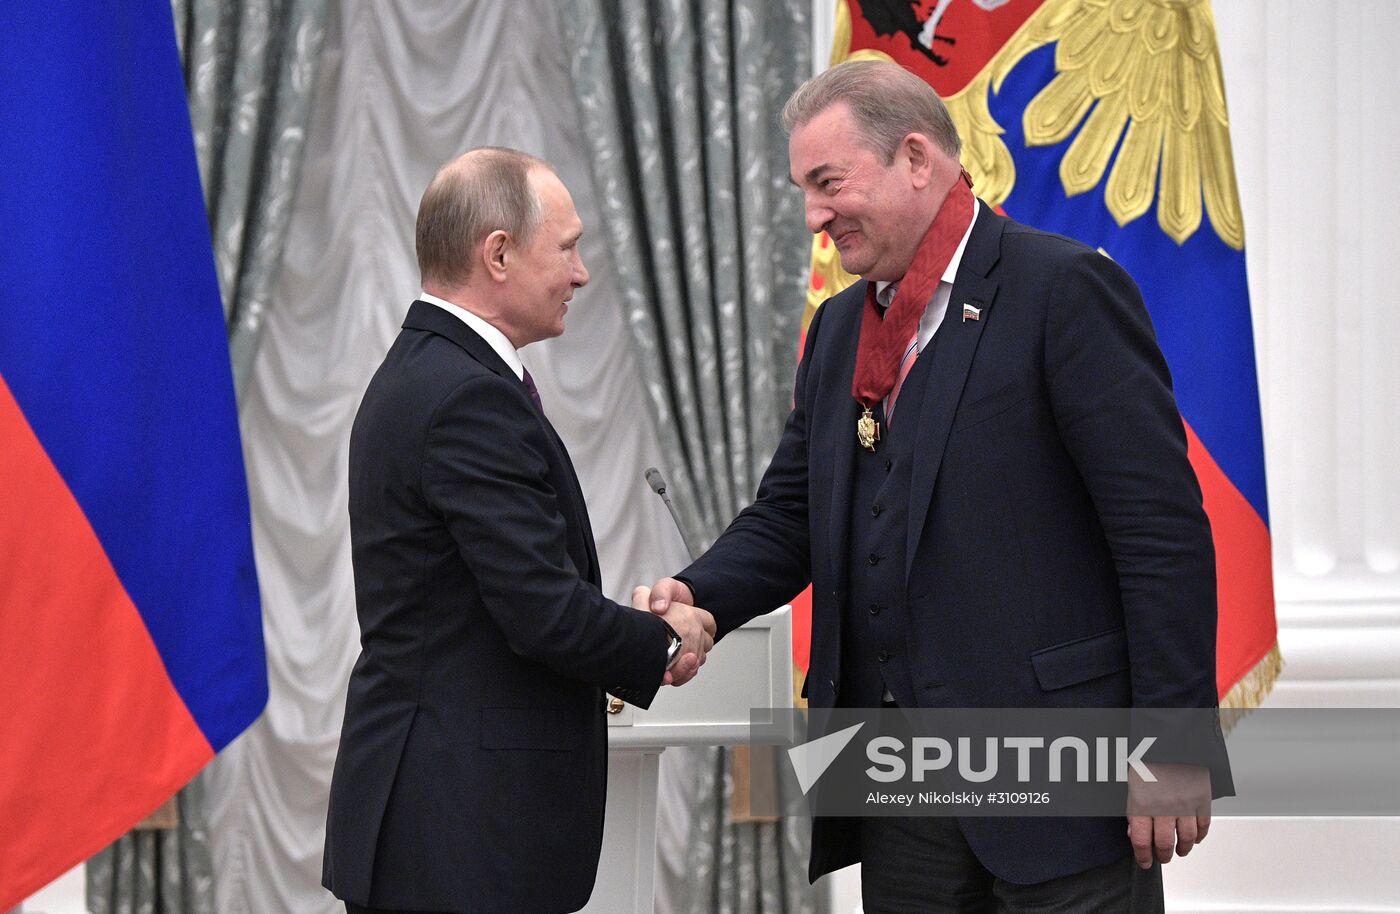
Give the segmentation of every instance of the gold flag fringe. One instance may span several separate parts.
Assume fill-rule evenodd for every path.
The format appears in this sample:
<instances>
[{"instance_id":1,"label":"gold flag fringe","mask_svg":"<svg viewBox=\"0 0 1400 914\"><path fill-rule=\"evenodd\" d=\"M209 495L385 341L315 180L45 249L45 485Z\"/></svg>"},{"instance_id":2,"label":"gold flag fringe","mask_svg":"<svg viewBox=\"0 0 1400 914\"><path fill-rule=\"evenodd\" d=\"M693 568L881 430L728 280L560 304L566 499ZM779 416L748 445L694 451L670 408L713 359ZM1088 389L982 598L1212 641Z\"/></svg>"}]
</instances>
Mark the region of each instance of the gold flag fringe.
<instances>
[{"instance_id":1,"label":"gold flag fringe","mask_svg":"<svg viewBox=\"0 0 1400 914\"><path fill-rule=\"evenodd\" d=\"M1261 705L1270 693L1283 669L1283 660L1276 640L1266 654L1220 700L1222 730L1229 733L1234 725L1251 711Z\"/></svg>"},{"instance_id":2,"label":"gold flag fringe","mask_svg":"<svg viewBox=\"0 0 1400 914\"><path fill-rule=\"evenodd\" d=\"M133 827L136 830L160 830L177 828L180 823L180 815L176 796L171 796L168 800L144 819Z\"/></svg>"}]
</instances>

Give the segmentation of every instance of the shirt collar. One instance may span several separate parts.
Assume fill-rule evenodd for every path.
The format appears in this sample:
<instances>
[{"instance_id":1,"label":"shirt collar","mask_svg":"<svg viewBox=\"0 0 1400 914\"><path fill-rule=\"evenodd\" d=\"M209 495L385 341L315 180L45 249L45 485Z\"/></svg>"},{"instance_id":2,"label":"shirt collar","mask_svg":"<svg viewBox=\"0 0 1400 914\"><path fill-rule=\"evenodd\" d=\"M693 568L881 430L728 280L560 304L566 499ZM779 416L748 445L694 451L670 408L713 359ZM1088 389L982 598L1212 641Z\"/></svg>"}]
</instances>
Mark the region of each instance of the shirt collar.
<instances>
[{"instance_id":1,"label":"shirt collar","mask_svg":"<svg viewBox=\"0 0 1400 914\"><path fill-rule=\"evenodd\" d=\"M981 202L974 197L974 214L951 258L939 282L951 284L955 281L959 265L969 239L973 227L980 212ZM877 297L882 296L886 288L891 285L891 281L876 281L876 288Z\"/></svg>"},{"instance_id":2,"label":"shirt collar","mask_svg":"<svg viewBox=\"0 0 1400 914\"><path fill-rule=\"evenodd\" d=\"M463 321L491 347L513 371L517 379L523 379L523 365L515 348L501 331L481 317L463 307L425 292L420 292L418 299L439 307Z\"/></svg>"}]
</instances>

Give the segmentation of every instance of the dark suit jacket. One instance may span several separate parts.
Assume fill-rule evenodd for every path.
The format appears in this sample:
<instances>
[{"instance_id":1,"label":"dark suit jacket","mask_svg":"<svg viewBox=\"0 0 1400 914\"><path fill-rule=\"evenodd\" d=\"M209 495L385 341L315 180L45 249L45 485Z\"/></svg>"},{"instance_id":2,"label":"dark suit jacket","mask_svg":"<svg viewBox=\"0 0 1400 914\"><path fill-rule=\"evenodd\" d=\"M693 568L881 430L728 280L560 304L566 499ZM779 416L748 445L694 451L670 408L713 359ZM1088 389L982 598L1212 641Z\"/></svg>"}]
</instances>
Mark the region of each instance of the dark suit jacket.
<instances>
[{"instance_id":1,"label":"dark suit jacket","mask_svg":"<svg viewBox=\"0 0 1400 914\"><path fill-rule=\"evenodd\" d=\"M380 908L465 912L574 911L585 904L592 890L601 843L606 782L605 690L647 707L662 681L668 642L661 619L609 602L600 592L598 563L583 498L564 446L506 363L463 322L432 304L417 301L363 398L350 440L349 509L362 651L353 669L331 792L322 883L343 900Z\"/></svg>"},{"instance_id":2,"label":"dark suit jacket","mask_svg":"<svg viewBox=\"0 0 1400 914\"><path fill-rule=\"evenodd\" d=\"M908 500L905 589L913 693L893 695L903 707L1212 707L1216 704L1215 667L1216 606L1213 544L1165 365L1136 285L1112 260L1083 245L1000 218L983 204L960 264L946 317L924 359L933 359L918 417L918 440ZM861 282L826 302L815 314L798 374L792 413L754 504L742 512L709 552L681 574L724 633L795 595L810 578L813 584L813 625L807 695L814 708L838 705L857 405L850 389L865 285ZM1083 870L1129 854L1123 819L963 819L964 833L985 866L1009 881L1028 884ZM859 860L854 820L819 819L815 822L811 877ZM962 320L964 302L980 309L980 320Z\"/></svg>"}]
</instances>

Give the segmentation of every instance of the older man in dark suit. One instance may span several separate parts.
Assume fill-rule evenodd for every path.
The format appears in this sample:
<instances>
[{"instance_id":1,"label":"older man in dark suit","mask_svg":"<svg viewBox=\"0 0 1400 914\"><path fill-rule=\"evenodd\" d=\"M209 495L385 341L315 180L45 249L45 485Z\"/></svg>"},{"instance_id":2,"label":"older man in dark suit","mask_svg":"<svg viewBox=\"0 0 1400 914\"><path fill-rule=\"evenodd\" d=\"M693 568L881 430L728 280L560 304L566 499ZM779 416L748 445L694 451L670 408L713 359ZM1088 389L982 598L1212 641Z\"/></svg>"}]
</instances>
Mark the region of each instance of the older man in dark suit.
<instances>
[{"instance_id":1,"label":"older man in dark suit","mask_svg":"<svg viewBox=\"0 0 1400 914\"><path fill-rule=\"evenodd\" d=\"M446 165L431 182L419 209L416 238L424 291L366 391L350 437L349 509L362 650L350 678L344 725L332 783L323 880L353 914L361 912L566 912L583 907L592 892L601 845L607 760L604 690L646 708L663 681L679 684L693 676L713 640L714 619L686 606L661 617L611 602L601 594L598 560L578 479L516 350L563 332L567 301L589 278L577 250L582 228L567 190L547 163L513 150L485 147Z\"/></svg>"},{"instance_id":2,"label":"older man in dark suit","mask_svg":"<svg viewBox=\"0 0 1400 914\"><path fill-rule=\"evenodd\" d=\"M811 660L804 691L813 707L1214 708L1216 619L1214 549L1166 367L1138 290L1124 270L1091 248L1014 223L973 198L959 160L960 140L943 104L927 83L892 63L854 62L834 67L800 87L786 107L792 181L805 193L808 228L831 235L846 269L865 278L821 306L810 326L789 421L756 498L700 561L654 586L652 609L666 614L671 600L703 604L716 615L721 635L813 584ZM1189 851L1209 828L1208 804L1198 815L1114 818L816 819L810 876L861 861L865 911L1138 911L1162 908L1159 862ZM1217 734L1211 752L1181 759L1174 776L1207 805Z\"/></svg>"}]
</instances>

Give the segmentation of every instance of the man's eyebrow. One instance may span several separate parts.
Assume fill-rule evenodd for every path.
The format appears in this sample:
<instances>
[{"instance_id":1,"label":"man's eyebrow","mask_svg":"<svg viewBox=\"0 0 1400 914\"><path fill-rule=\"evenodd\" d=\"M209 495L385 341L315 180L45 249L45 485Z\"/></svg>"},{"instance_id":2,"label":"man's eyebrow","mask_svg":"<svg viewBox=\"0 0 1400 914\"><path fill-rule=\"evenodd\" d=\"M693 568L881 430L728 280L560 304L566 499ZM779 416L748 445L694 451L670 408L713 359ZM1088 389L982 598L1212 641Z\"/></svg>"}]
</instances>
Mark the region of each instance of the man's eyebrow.
<instances>
[{"instance_id":1,"label":"man's eyebrow","mask_svg":"<svg viewBox=\"0 0 1400 914\"><path fill-rule=\"evenodd\" d=\"M819 181L823 171L827 171L834 166L829 162L822 162L818 167L810 169L801 178L810 183ZM798 182L792 181L792 175L788 175L788 183L796 188L801 188Z\"/></svg>"}]
</instances>

